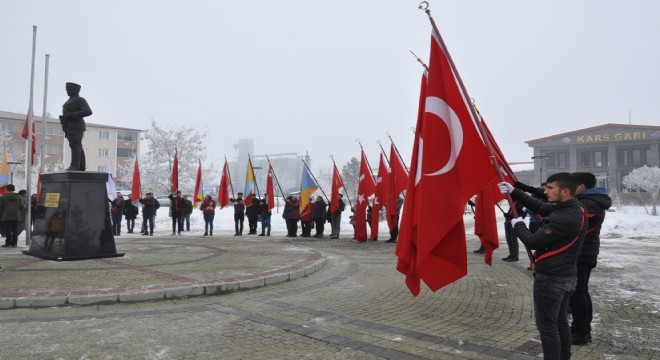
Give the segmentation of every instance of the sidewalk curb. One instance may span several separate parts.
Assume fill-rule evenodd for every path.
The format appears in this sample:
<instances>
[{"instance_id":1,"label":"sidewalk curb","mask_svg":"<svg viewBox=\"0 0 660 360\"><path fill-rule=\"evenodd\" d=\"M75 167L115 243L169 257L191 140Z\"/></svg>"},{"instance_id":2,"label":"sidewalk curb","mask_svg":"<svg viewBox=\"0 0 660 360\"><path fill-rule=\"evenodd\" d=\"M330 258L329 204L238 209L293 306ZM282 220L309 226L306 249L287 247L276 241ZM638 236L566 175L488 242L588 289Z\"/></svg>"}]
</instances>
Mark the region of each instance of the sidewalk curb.
<instances>
[{"instance_id":1,"label":"sidewalk curb","mask_svg":"<svg viewBox=\"0 0 660 360\"><path fill-rule=\"evenodd\" d=\"M229 279L216 282L184 285L178 285L167 287L146 289L142 291L118 289L116 293L106 291L90 295L80 295L71 293L65 296L61 295L7 298L0 298L0 310L20 308L37 308L67 306L78 306L101 305L159 300L190 297L195 296L205 296L220 295L232 292L252 289L294 280L302 277L308 276L321 269L327 264L327 258L321 255L319 259L305 266L292 268L288 271L271 273L267 275L258 274L253 277L248 277L237 279Z\"/></svg>"}]
</instances>

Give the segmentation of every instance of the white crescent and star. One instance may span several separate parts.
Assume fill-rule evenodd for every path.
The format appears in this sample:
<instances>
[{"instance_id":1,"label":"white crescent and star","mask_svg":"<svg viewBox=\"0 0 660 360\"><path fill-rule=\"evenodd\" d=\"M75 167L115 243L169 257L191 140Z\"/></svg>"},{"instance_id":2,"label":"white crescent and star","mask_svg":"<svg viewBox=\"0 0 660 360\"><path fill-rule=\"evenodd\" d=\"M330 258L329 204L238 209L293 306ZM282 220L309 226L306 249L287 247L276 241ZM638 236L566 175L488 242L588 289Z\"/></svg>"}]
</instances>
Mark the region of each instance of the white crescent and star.
<instances>
[{"instance_id":1,"label":"white crescent and star","mask_svg":"<svg viewBox=\"0 0 660 360\"><path fill-rule=\"evenodd\" d=\"M463 132L462 125L459 118L452 108L442 99L432 96L426 98L425 112L434 114L443 121L444 121L450 133L450 154L447 162L443 167L433 172L423 174L429 176L436 176L444 174L452 170L454 167L463 145ZM416 186L421 179L422 172L423 148L423 140L420 136L419 140L417 168L415 180Z\"/></svg>"}]
</instances>

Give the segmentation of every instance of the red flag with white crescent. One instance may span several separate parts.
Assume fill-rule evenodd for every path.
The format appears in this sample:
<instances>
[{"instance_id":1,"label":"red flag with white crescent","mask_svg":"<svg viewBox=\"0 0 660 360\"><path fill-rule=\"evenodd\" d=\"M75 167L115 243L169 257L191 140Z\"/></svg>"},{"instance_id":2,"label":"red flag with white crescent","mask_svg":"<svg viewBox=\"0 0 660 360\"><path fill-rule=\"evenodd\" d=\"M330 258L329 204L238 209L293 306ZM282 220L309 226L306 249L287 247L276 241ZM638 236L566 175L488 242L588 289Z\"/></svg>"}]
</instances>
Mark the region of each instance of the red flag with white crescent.
<instances>
[{"instance_id":1,"label":"red flag with white crescent","mask_svg":"<svg viewBox=\"0 0 660 360\"><path fill-rule=\"evenodd\" d=\"M267 179L266 190L265 198L267 199L268 209L271 210L275 207L274 200L274 170L271 164L269 162L269 167L267 175Z\"/></svg>"},{"instance_id":2,"label":"red flag with white crescent","mask_svg":"<svg viewBox=\"0 0 660 360\"><path fill-rule=\"evenodd\" d=\"M141 189L141 183L139 167L137 158L136 158L134 166L133 176L132 181L131 196L130 200L132 204L136 206L139 204L139 200L142 198Z\"/></svg>"},{"instance_id":3,"label":"red flag with white crescent","mask_svg":"<svg viewBox=\"0 0 660 360\"><path fill-rule=\"evenodd\" d=\"M220 182L218 193L218 203L221 209L229 205L230 200L229 199L229 182L230 182L228 170L228 166L227 161L225 161Z\"/></svg>"},{"instance_id":4,"label":"red flag with white crescent","mask_svg":"<svg viewBox=\"0 0 660 360\"><path fill-rule=\"evenodd\" d=\"M411 168L397 248L397 269L406 275L406 282L413 295L420 293L419 279L423 280L433 292L467 274L467 255L465 231L463 221L465 205L468 199L491 182L497 176L491 163L489 154L478 130L469 108L469 100L460 87L457 78L441 45L441 40L434 34L431 41L431 51L426 90L420 95L420 103Z\"/></svg>"},{"instance_id":5,"label":"red flag with white crescent","mask_svg":"<svg viewBox=\"0 0 660 360\"><path fill-rule=\"evenodd\" d=\"M357 199L355 207L355 218L354 239L359 242L363 242L367 240L367 231L366 212L368 204L368 197L374 193L376 185L365 154L363 150L361 152L361 157Z\"/></svg>"}]
</instances>

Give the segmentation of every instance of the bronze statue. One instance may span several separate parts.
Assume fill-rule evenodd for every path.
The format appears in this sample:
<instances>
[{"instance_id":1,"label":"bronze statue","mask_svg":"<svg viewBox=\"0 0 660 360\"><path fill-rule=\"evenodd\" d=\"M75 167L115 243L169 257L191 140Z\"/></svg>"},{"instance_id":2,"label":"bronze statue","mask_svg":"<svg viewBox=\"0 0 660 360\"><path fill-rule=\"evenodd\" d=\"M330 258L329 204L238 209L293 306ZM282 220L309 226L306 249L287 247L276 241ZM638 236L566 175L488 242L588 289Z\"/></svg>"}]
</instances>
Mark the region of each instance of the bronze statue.
<instances>
[{"instance_id":1,"label":"bronze statue","mask_svg":"<svg viewBox=\"0 0 660 360\"><path fill-rule=\"evenodd\" d=\"M92 115L92 111L85 99L79 96L81 86L67 81L66 86L66 91L69 98L64 104L62 114L59 118L65 135L68 140L71 151L71 160L70 167L65 171L85 171L86 167L85 155L82 145L82 140L86 129L84 117Z\"/></svg>"}]
</instances>

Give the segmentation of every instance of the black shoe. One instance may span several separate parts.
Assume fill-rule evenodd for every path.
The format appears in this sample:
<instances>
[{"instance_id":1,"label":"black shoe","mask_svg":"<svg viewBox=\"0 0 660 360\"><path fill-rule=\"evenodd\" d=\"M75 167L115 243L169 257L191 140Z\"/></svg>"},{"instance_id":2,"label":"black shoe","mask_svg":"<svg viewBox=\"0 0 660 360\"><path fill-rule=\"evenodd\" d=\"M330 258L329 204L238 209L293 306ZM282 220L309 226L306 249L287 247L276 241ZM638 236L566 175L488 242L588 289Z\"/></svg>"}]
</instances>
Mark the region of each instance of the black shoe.
<instances>
[{"instance_id":1,"label":"black shoe","mask_svg":"<svg viewBox=\"0 0 660 360\"><path fill-rule=\"evenodd\" d=\"M481 249L474 250L473 253L478 254L485 254L485 249L479 248Z\"/></svg>"},{"instance_id":2,"label":"black shoe","mask_svg":"<svg viewBox=\"0 0 660 360\"><path fill-rule=\"evenodd\" d=\"M257 236L266 236L264 235L266 234L262 233Z\"/></svg>"},{"instance_id":3,"label":"black shoe","mask_svg":"<svg viewBox=\"0 0 660 360\"><path fill-rule=\"evenodd\" d=\"M501 259L504 261L509 261L511 258L510 254L509 256L508 256L504 258Z\"/></svg>"},{"instance_id":4,"label":"black shoe","mask_svg":"<svg viewBox=\"0 0 660 360\"><path fill-rule=\"evenodd\" d=\"M206 232L202 235L204 236L208 236L208 233Z\"/></svg>"},{"instance_id":5,"label":"black shoe","mask_svg":"<svg viewBox=\"0 0 660 360\"><path fill-rule=\"evenodd\" d=\"M519 260L519 258L517 257L512 257L507 260L505 261L510 262L518 262Z\"/></svg>"},{"instance_id":6,"label":"black shoe","mask_svg":"<svg viewBox=\"0 0 660 360\"><path fill-rule=\"evenodd\" d=\"M589 339L586 337L581 337L575 338L577 337L572 337L571 342L572 345L581 346L588 345L589 343Z\"/></svg>"},{"instance_id":7,"label":"black shoe","mask_svg":"<svg viewBox=\"0 0 660 360\"><path fill-rule=\"evenodd\" d=\"M2 247L7 248L13 246L11 244L7 244L7 243L1 246Z\"/></svg>"},{"instance_id":8,"label":"black shoe","mask_svg":"<svg viewBox=\"0 0 660 360\"><path fill-rule=\"evenodd\" d=\"M387 243L397 243L397 239L390 239L388 240L384 241Z\"/></svg>"},{"instance_id":9,"label":"black shoe","mask_svg":"<svg viewBox=\"0 0 660 360\"><path fill-rule=\"evenodd\" d=\"M68 171L66 172L70 171L85 171L80 169L80 168L72 166L71 166L64 171Z\"/></svg>"},{"instance_id":10,"label":"black shoe","mask_svg":"<svg viewBox=\"0 0 660 360\"><path fill-rule=\"evenodd\" d=\"M147 233L141 233L141 235L146 236L150 234Z\"/></svg>"},{"instance_id":11,"label":"black shoe","mask_svg":"<svg viewBox=\"0 0 660 360\"><path fill-rule=\"evenodd\" d=\"M153 236L153 233L150 233L149 236Z\"/></svg>"},{"instance_id":12,"label":"black shoe","mask_svg":"<svg viewBox=\"0 0 660 360\"><path fill-rule=\"evenodd\" d=\"M211 231L209 234L209 236L212 236L213 235Z\"/></svg>"}]
</instances>

